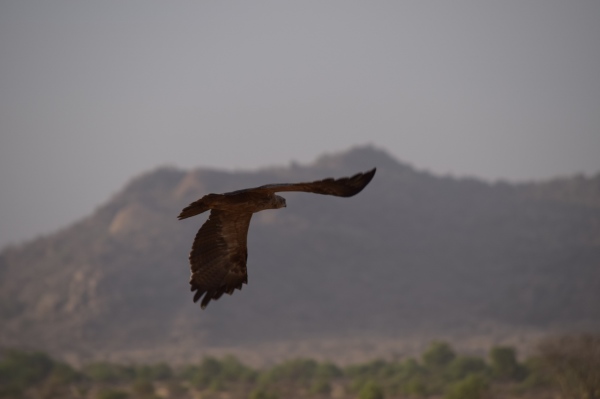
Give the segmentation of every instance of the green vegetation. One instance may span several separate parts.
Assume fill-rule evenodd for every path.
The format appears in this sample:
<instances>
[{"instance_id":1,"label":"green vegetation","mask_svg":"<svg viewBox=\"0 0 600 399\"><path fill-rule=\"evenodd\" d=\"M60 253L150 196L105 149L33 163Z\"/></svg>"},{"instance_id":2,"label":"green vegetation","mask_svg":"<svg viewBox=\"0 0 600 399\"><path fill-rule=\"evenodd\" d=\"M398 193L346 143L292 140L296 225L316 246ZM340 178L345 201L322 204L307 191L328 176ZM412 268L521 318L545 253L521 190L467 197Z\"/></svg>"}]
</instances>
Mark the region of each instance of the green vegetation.
<instances>
[{"instance_id":1,"label":"green vegetation","mask_svg":"<svg viewBox=\"0 0 600 399\"><path fill-rule=\"evenodd\" d=\"M198 363L174 368L164 363L139 365L95 362L76 369L43 353L14 350L7 350L0 354L0 398L17 398L151 399L229 398L233 399L322 398L374 399L407 398L479 399L485 397L514 398L547 397L561 395L566 398L600 398L600 336L585 335L554 338L543 341L534 355L521 363L514 348L503 346L493 347L486 358L464 355L456 352L447 342L434 342L423 353L421 357L390 361L380 359L343 368L328 362L320 362L310 359L294 359L263 369L255 369L243 364L233 356L222 358L206 357Z\"/></svg>"},{"instance_id":2,"label":"green vegetation","mask_svg":"<svg viewBox=\"0 0 600 399\"><path fill-rule=\"evenodd\" d=\"M359 399L384 399L384 395L383 391L379 385L373 381L370 381L364 384L359 393Z\"/></svg>"},{"instance_id":3,"label":"green vegetation","mask_svg":"<svg viewBox=\"0 0 600 399\"><path fill-rule=\"evenodd\" d=\"M38 388L39 392L47 397L54 395L62 388L78 382L81 378L80 374L68 365L54 360L44 353L38 352L28 352L13 350L9 350L4 352L0 358L0 398L17 398L22 396L30 387L34 387Z\"/></svg>"},{"instance_id":4,"label":"green vegetation","mask_svg":"<svg viewBox=\"0 0 600 399\"><path fill-rule=\"evenodd\" d=\"M445 396L445 399L480 399L488 388L489 382L482 375L472 374L453 384L449 387Z\"/></svg>"}]
</instances>

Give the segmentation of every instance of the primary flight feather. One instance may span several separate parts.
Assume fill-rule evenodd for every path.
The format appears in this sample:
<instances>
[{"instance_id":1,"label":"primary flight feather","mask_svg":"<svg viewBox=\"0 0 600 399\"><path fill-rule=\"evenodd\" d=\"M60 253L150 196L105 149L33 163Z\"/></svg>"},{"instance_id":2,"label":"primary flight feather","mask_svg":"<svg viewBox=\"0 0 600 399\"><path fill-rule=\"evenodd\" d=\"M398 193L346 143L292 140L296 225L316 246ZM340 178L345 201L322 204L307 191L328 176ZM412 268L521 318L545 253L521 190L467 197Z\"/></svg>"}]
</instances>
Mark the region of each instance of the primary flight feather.
<instances>
[{"instance_id":1,"label":"primary flight feather","mask_svg":"<svg viewBox=\"0 0 600 399\"><path fill-rule=\"evenodd\" d=\"M191 269L191 291L195 291L194 302L202 298L201 307L205 308L212 299L217 300L225 293L232 294L235 289L242 289L242 284L247 283L247 235L252 214L267 209L275 209L286 207L286 199L274 193L290 191L306 192L343 197L351 197L361 192L371 180L376 172L375 168L370 171L343 178L335 179L330 178L312 182L285 184L272 184L220 194L208 194L184 208L178 216L180 220L211 210L209 217L196 234L189 257Z\"/></svg>"}]
</instances>

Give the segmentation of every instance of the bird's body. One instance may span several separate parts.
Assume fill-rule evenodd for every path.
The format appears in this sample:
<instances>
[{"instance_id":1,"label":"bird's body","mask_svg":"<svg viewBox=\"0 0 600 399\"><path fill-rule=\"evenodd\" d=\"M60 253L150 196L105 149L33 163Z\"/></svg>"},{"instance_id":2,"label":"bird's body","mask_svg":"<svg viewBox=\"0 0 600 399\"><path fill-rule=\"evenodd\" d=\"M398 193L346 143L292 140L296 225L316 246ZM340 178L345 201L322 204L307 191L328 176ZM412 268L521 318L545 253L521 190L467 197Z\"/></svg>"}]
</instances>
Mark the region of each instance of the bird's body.
<instances>
[{"instance_id":1,"label":"bird's body","mask_svg":"<svg viewBox=\"0 0 600 399\"><path fill-rule=\"evenodd\" d=\"M211 210L209 218L202 226L196 235L189 258L192 272L190 282L191 290L195 292L194 303L204 296L200 307L205 308L212 299L218 299L225 293L232 294L235 289L242 289L242 284L247 283L247 235L252 214L267 209L278 209L286 206L286 200L274 192L297 191L345 197L350 197L360 192L371 180L375 173L375 169L368 172L357 174L349 178L327 179L306 183L284 184L273 184L221 194L208 194L183 209L178 218L183 219Z\"/></svg>"},{"instance_id":2,"label":"bird's body","mask_svg":"<svg viewBox=\"0 0 600 399\"><path fill-rule=\"evenodd\" d=\"M254 213L268 209L275 209L285 207L285 200L281 197L269 192L255 192L247 190L240 190L222 194L208 194L184 209L179 216L179 220L189 217L194 216L209 209L223 211L230 211L238 213ZM278 199L284 200L282 205Z\"/></svg>"}]
</instances>

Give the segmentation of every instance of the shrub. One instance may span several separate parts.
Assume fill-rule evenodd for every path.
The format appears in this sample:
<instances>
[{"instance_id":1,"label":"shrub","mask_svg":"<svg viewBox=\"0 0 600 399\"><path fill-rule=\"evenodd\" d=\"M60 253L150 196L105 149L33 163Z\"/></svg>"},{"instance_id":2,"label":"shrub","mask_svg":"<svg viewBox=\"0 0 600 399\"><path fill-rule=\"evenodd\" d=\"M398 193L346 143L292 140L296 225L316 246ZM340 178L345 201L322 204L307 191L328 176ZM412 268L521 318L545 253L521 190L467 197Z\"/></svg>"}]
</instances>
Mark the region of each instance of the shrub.
<instances>
[{"instance_id":1,"label":"shrub","mask_svg":"<svg viewBox=\"0 0 600 399\"><path fill-rule=\"evenodd\" d=\"M137 366L135 370L136 377L139 378L151 381L163 381L168 379L172 377L173 373L171 367L165 363L157 363L157 364Z\"/></svg>"},{"instance_id":2,"label":"shrub","mask_svg":"<svg viewBox=\"0 0 600 399\"><path fill-rule=\"evenodd\" d=\"M331 391L331 386L327 380L325 379L317 379L311 386L309 390L310 393L314 395L330 395Z\"/></svg>"},{"instance_id":3,"label":"shrub","mask_svg":"<svg viewBox=\"0 0 600 399\"><path fill-rule=\"evenodd\" d=\"M359 399L384 399L383 391L379 385L372 381L370 381L364 384L359 393Z\"/></svg>"},{"instance_id":4,"label":"shrub","mask_svg":"<svg viewBox=\"0 0 600 399\"><path fill-rule=\"evenodd\" d=\"M199 366L189 366L183 371L182 376L193 384L199 388L203 388L210 387L214 390L219 390L225 383L246 382L250 382L255 380L257 375L255 371L243 364L236 358L232 356L228 356L221 360L211 357L205 357Z\"/></svg>"},{"instance_id":5,"label":"shrub","mask_svg":"<svg viewBox=\"0 0 600 399\"><path fill-rule=\"evenodd\" d=\"M488 383L484 376L471 374L462 380L451 385L444 396L445 399L479 399L483 397L488 388Z\"/></svg>"},{"instance_id":6,"label":"shrub","mask_svg":"<svg viewBox=\"0 0 600 399\"><path fill-rule=\"evenodd\" d=\"M153 385L150 381L143 379L137 379L133 384L132 389L136 397L145 398L150 398L154 396L155 390Z\"/></svg>"},{"instance_id":7,"label":"shrub","mask_svg":"<svg viewBox=\"0 0 600 399\"><path fill-rule=\"evenodd\" d=\"M274 394L263 389L256 389L250 393L249 398L250 399L278 399L277 395Z\"/></svg>"},{"instance_id":8,"label":"shrub","mask_svg":"<svg viewBox=\"0 0 600 399\"><path fill-rule=\"evenodd\" d=\"M456 381L461 380L472 374L486 374L488 371L488 367L483 359L477 357L465 356L458 356L446 367L446 374L450 381Z\"/></svg>"},{"instance_id":9,"label":"shrub","mask_svg":"<svg viewBox=\"0 0 600 399\"><path fill-rule=\"evenodd\" d=\"M88 376L92 380L96 382L107 383L120 383L133 381L135 377L135 370L131 367L105 362L98 362L96 363L91 363L85 366L83 370L84 374Z\"/></svg>"},{"instance_id":10,"label":"shrub","mask_svg":"<svg viewBox=\"0 0 600 399\"><path fill-rule=\"evenodd\" d=\"M3 358L0 361L0 397L12 398L20 396L24 391L28 387L42 382L50 375L56 363L46 354L39 352L31 352L16 350L9 350L3 354Z\"/></svg>"},{"instance_id":11,"label":"shrub","mask_svg":"<svg viewBox=\"0 0 600 399\"><path fill-rule=\"evenodd\" d=\"M304 386L308 386L314 378L317 372L318 367L318 363L311 359L295 359L293 360L287 361L279 365L274 367L264 375L263 382L278 383L276 382L295 383L300 384Z\"/></svg>"},{"instance_id":12,"label":"shrub","mask_svg":"<svg viewBox=\"0 0 600 399\"><path fill-rule=\"evenodd\" d=\"M600 334L583 334L548 338L538 346L538 354L542 367L549 379L557 385L565 397L582 398L600 398Z\"/></svg>"},{"instance_id":13,"label":"shrub","mask_svg":"<svg viewBox=\"0 0 600 399\"><path fill-rule=\"evenodd\" d=\"M100 391L99 391L97 395L96 394L96 399L128 399L130 395L126 392L121 390L109 389L104 389Z\"/></svg>"},{"instance_id":14,"label":"shrub","mask_svg":"<svg viewBox=\"0 0 600 399\"><path fill-rule=\"evenodd\" d=\"M403 392L408 395L420 397L424 397L428 395L428 390L425 381L422 377L418 376L414 376L409 379L403 386Z\"/></svg>"},{"instance_id":15,"label":"shrub","mask_svg":"<svg viewBox=\"0 0 600 399\"><path fill-rule=\"evenodd\" d=\"M455 353L448 343L443 342L435 341L430 346L423 354L423 362L425 366L429 369L434 370L438 370L448 365L455 357Z\"/></svg>"},{"instance_id":16,"label":"shrub","mask_svg":"<svg viewBox=\"0 0 600 399\"><path fill-rule=\"evenodd\" d=\"M500 346L494 347L490 350L490 359L492 375L501 380L522 380L525 376L525 370L523 366L518 363L515 349L511 347L505 347Z\"/></svg>"}]
</instances>

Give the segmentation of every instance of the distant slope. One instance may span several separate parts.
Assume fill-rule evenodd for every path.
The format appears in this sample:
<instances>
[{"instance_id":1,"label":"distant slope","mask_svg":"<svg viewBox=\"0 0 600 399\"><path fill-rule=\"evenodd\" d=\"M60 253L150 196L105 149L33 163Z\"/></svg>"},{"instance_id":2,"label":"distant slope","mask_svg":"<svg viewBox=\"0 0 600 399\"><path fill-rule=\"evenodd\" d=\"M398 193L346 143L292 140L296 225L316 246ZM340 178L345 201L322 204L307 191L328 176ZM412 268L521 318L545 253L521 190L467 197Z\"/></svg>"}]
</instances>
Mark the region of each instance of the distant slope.
<instances>
[{"instance_id":1,"label":"distant slope","mask_svg":"<svg viewBox=\"0 0 600 399\"><path fill-rule=\"evenodd\" d=\"M363 337L397 337L431 333L442 338L458 334L494 334L497 325L508 331L530 330L543 332L576 329L600 329L600 176L557 179L549 182L512 185L507 183L488 184L477 180L434 176L398 162L379 149L364 147L320 158L313 164L234 173L207 169L184 171L164 167L134 179L127 187L89 217L61 231L17 247L6 248L0 255L0 346L19 345L84 356L112 353L143 351L166 357L174 350L196 351L218 346L247 346L282 341ZM301 181L349 175L375 166L379 169L372 183L359 195L349 199L286 193L288 209L262 212L254 216L249 233L249 286L210 304L205 312L193 303L189 290L187 257L195 232L207 217L203 215L180 222L176 217L181 208L202 195L271 183Z\"/></svg>"}]
</instances>

